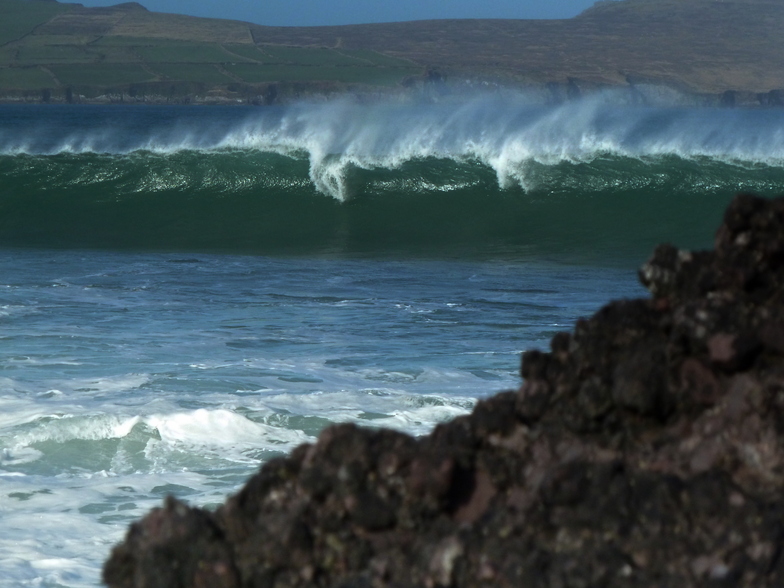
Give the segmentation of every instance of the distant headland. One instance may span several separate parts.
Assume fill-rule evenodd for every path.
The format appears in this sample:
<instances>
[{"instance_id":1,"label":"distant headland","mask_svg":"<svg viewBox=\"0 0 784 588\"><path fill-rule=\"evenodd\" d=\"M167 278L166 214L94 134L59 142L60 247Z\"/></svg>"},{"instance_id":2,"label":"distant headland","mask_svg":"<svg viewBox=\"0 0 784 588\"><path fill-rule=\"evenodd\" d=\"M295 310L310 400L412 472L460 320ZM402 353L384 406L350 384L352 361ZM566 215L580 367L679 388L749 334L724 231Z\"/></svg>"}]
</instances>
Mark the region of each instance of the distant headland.
<instances>
[{"instance_id":1,"label":"distant headland","mask_svg":"<svg viewBox=\"0 0 784 588\"><path fill-rule=\"evenodd\" d=\"M243 22L150 12L135 1L99 9L49 0L0 0L0 103L140 103L269 104L332 95L438 97L465 90L523 88L546 102L559 102L604 89L617 89L641 103L681 103L732 106L783 106L784 97L784 3L776 0L603 0L574 18L561 20L440 20L320 27L272 27Z\"/></svg>"}]
</instances>

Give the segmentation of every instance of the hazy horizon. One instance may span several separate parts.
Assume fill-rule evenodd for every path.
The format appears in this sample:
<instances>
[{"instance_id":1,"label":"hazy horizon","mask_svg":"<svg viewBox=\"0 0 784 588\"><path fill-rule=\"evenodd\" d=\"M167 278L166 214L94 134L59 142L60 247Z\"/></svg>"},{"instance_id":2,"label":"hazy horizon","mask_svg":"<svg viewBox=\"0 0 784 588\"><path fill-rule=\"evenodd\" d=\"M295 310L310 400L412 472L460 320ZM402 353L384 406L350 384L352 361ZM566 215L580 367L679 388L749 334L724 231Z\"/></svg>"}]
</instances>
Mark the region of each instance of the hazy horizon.
<instances>
[{"instance_id":1,"label":"hazy horizon","mask_svg":"<svg viewBox=\"0 0 784 588\"><path fill-rule=\"evenodd\" d=\"M315 0L272 0L261 5L248 3L242 0L141 0L141 4L151 11L184 14L195 16L240 20L262 25L277 26L320 26L437 19L493 18L510 19L560 19L573 17L594 4L594 0L556 0L546 3L536 0L515 1L503 0L490 4L479 0L455 0L449 3L437 2L433 0L400 0L394 3L370 4L356 0L336 0L326 3ZM81 0L77 3L92 7L119 4L123 0Z\"/></svg>"}]
</instances>

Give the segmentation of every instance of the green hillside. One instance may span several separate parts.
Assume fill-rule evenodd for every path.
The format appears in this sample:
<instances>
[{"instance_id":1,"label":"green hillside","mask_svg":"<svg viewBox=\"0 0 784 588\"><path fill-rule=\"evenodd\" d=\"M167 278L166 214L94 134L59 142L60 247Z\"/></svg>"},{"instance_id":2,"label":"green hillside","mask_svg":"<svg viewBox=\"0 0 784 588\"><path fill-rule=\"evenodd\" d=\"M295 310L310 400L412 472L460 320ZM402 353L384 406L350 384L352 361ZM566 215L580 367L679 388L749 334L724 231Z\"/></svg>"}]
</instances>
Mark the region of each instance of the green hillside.
<instances>
[{"instance_id":1,"label":"green hillside","mask_svg":"<svg viewBox=\"0 0 784 588\"><path fill-rule=\"evenodd\" d=\"M375 51L255 44L250 24L174 15L151 13L138 4L123 4L109 8L88 8L46 0L0 0L0 93L37 98L39 93L49 99L59 93L70 100L91 99L101 95L152 95L180 100L195 91L222 95L228 100L238 100L270 91L270 84L304 83L314 85L318 89L336 91L357 87L387 87L399 85L408 77L420 75L423 67L408 60L391 57Z\"/></svg>"},{"instance_id":2,"label":"green hillside","mask_svg":"<svg viewBox=\"0 0 784 588\"><path fill-rule=\"evenodd\" d=\"M0 5L0 45L5 45L32 33L36 27L50 20L57 15L69 10L69 6L51 2L38 1L34 2L13 0L1 0Z\"/></svg>"},{"instance_id":3,"label":"green hillside","mask_svg":"<svg viewBox=\"0 0 784 588\"><path fill-rule=\"evenodd\" d=\"M453 86L520 85L537 88L558 100L609 85L634 89L653 85L709 97L726 104L784 104L784 2L777 0L604 0L575 18L564 20L449 20L324 27L269 27L248 23L150 12L135 2L104 8L90 8L48 0L0 0L0 101L135 101L270 102L314 93L410 91L446 81Z\"/></svg>"}]
</instances>

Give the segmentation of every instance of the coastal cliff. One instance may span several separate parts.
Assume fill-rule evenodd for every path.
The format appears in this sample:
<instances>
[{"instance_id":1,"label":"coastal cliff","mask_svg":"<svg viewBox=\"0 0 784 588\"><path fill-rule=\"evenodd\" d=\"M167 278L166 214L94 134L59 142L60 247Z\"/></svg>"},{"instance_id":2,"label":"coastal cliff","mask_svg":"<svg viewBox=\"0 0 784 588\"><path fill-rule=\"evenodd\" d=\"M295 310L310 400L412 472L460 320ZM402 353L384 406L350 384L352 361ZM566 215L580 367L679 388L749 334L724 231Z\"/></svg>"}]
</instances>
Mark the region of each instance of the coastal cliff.
<instances>
[{"instance_id":1,"label":"coastal cliff","mask_svg":"<svg viewBox=\"0 0 784 588\"><path fill-rule=\"evenodd\" d=\"M286 457L270 461L216 512L192 508L172 497L133 526L105 563L104 580L111 587L396 587L733 586L782 586L784 580L784 202L741 194L730 204L711 251L687 252L662 244L639 272L651 298L616 301L552 339L550 352L528 351L522 357L523 387L480 401L472 414L438 426L429 436L416 438L397 432L340 425L327 428L314 444L300 446Z\"/></svg>"}]
</instances>

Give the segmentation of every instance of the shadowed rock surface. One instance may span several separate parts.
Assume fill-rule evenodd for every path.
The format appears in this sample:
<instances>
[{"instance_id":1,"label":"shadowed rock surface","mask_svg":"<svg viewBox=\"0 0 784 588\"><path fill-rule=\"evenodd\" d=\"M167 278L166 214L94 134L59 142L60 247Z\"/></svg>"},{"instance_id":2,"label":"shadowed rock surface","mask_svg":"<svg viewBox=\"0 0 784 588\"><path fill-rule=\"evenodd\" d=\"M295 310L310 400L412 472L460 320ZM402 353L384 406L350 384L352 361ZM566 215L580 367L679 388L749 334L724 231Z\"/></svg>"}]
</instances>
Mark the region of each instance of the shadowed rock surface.
<instances>
[{"instance_id":1,"label":"shadowed rock surface","mask_svg":"<svg viewBox=\"0 0 784 588\"><path fill-rule=\"evenodd\" d=\"M784 199L768 200L746 195L734 199L717 234L714 251L690 253L663 244L640 270L640 278L654 296L650 299L616 301L552 339L550 352L527 351L522 358L523 387L479 402L473 413L437 427L431 435L416 439L397 432L342 425L326 428L315 444L301 446L289 456L271 461L216 513L191 508L173 498L131 527L124 543L115 548L104 569L104 580L113 588L192 587L479 587L771 587L784 585L784 234Z\"/></svg>"}]
</instances>

